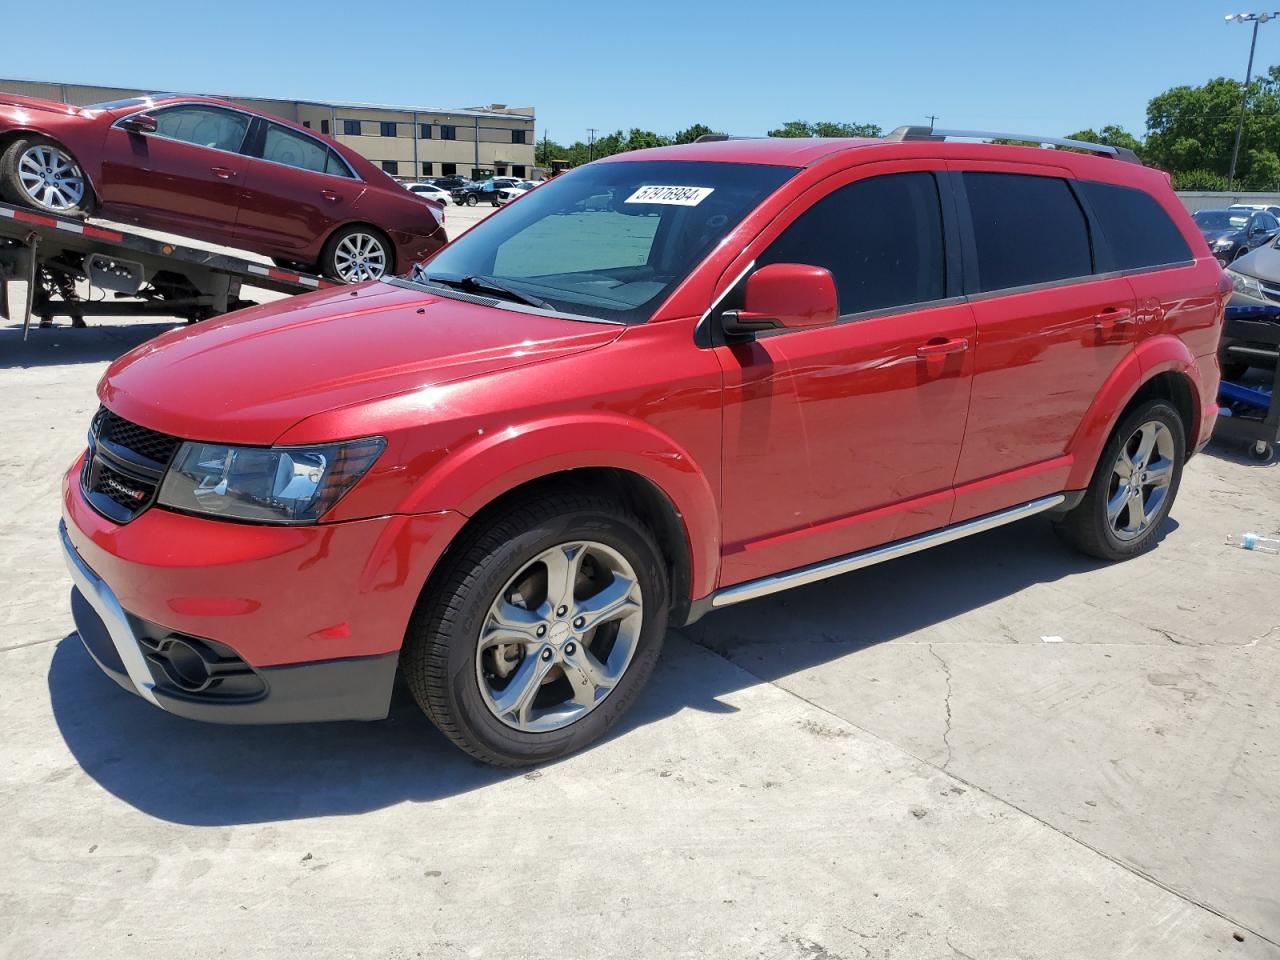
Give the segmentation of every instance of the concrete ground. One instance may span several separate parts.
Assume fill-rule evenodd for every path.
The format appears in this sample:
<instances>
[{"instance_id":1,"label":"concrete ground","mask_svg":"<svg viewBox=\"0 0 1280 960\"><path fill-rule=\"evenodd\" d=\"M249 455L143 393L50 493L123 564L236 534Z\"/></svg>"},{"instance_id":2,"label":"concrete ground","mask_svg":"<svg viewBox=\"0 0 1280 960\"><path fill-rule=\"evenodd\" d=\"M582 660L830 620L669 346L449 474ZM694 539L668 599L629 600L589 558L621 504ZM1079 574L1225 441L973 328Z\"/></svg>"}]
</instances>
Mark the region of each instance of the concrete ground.
<instances>
[{"instance_id":1,"label":"concrete ground","mask_svg":"<svg viewBox=\"0 0 1280 960\"><path fill-rule=\"evenodd\" d=\"M0 730L0 957L214 957L423 958L525 957L870 958L1280 958L1280 558L1225 547L1230 532L1280 533L1280 466L1261 466L1217 445L1189 464L1174 515L1154 552L1115 567L1068 553L1041 518L719 614L672 634L648 691L614 736L584 753L534 772L488 770L452 748L401 693L387 722L271 728L219 728L173 718L122 692L92 666L72 629L56 536L59 476L82 446L98 378L110 360L168 325L121 321L83 331L43 330L22 346L14 323L0 324L0 479L8 514L0 530ZM448 210L455 229L478 211Z\"/></svg>"}]
</instances>

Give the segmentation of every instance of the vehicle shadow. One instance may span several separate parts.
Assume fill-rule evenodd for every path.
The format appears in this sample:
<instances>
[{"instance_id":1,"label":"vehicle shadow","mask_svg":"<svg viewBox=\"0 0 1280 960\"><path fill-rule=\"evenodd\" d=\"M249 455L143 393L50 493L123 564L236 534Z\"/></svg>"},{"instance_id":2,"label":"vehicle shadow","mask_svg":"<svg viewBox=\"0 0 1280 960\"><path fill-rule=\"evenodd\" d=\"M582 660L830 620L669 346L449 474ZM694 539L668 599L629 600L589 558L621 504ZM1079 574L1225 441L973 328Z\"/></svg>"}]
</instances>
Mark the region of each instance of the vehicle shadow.
<instances>
[{"instance_id":1,"label":"vehicle shadow","mask_svg":"<svg viewBox=\"0 0 1280 960\"><path fill-rule=\"evenodd\" d=\"M460 752L430 724L403 687L398 685L388 720L378 722L259 727L209 725L174 717L121 690L97 670L72 632L57 645L47 677L53 712L61 736L81 766L100 786L148 815L189 825L223 825L359 813L406 801L427 802L485 787L527 771L490 769ZM609 740L686 709L732 713L720 696L926 628L1039 583L1054 581L1098 566L1059 544L1042 519L1033 519L874 568L711 614L695 625L671 632L664 658L644 692ZM696 648L705 647L731 660L741 646L753 643L775 643L767 664L748 672Z\"/></svg>"},{"instance_id":2,"label":"vehicle shadow","mask_svg":"<svg viewBox=\"0 0 1280 960\"><path fill-rule=\"evenodd\" d=\"M59 319L53 327L41 328L33 323L27 341L23 341L21 323L0 324L0 368L27 368L110 361L152 338L179 325L183 321L151 322L133 322L125 324L98 323L82 329L72 329L65 319Z\"/></svg>"}]
</instances>

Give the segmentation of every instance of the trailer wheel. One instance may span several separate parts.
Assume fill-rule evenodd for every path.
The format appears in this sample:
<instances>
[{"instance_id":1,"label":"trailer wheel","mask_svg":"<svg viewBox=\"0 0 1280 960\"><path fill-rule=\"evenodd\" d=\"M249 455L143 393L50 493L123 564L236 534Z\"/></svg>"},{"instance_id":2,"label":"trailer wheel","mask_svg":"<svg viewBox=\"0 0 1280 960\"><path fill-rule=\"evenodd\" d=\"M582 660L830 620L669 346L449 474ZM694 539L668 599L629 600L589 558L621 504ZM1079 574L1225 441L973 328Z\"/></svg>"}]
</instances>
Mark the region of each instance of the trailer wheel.
<instances>
[{"instance_id":1,"label":"trailer wheel","mask_svg":"<svg viewBox=\"0 0 1280 960\"><path fill-rule=\"evenodd\" d=\"M11 202L59 216L81 218L88 216L93 206L93 192L88 180L79 164L65 147L48 138L33 136L15 140L0 157L0 193Z\"/></svg>"}]
</instances>

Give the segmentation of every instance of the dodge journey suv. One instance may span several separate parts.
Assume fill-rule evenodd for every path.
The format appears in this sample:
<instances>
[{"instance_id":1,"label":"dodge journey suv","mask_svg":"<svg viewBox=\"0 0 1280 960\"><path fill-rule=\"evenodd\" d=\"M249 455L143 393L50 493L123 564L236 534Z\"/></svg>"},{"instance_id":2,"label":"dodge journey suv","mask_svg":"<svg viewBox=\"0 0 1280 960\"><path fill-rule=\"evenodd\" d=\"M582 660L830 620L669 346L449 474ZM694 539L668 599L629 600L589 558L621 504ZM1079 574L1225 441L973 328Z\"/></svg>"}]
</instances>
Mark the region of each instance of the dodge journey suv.
<instances>
[{"instance_id":1,"label":"dodge journey suv","mask_svg":"<svg viewBox=\"0 0 1280 960\"><path fill-rule=\"evenodd\" d=\"M1164 176L1112 147L1066 142L1074 151L976 143L979 135L903 128L880 140L724 140L627 153L568 172L485 220L404 277L308 294L169 333L114 362L100 383L86 449L64 478L62 543L75 585L71 600L78 633L98 665L124 688L181 717L236 723L384 718L398 672L429 717L459 746L489 763L522 764L555 758L601 737L634 700L654 668L667 628L731 605L1044 513L1066 541L1097 557L1121 561L1153 544L1174 501L1185 460L1211 436L1218 376L1215 354L1230 285Z\"/></svg>"}]
</instances>

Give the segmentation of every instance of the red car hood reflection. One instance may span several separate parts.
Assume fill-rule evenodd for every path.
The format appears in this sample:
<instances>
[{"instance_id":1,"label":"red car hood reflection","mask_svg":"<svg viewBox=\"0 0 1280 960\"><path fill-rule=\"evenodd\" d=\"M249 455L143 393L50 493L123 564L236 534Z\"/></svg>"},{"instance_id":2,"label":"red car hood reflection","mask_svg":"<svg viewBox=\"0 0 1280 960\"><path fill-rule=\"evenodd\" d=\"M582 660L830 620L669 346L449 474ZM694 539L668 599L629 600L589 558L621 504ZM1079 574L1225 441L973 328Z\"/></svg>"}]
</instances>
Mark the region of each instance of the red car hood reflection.
<instances>
[{"instance_id":1,"label":"red car hood reflection","mask_svg":"<svg viewBox=\"0 0 1280 960\"><path fill-rule=\"evenodd\" d=\"M268 445L303 418L331 409L594 348L618 338L623 327L523 313L452 300L420 290L376 283L360 287L321 291L250 309L165 334L114 361L98 386L99 397L118 415L155 430L190 439Z\"/></svg>"},{"instance_id":2,"label":"red car hood reflection","mask_svg":"<svg viewBox=\"0 0 1280 960\"><path fill-rule=\"evenodd\" d=\"M38 110L71 116L82 114L82 108L71 105L49 100L6 93L0 93L0 109L7 107L16 107L29 110Z\"/></svg>"}]
</instances>

